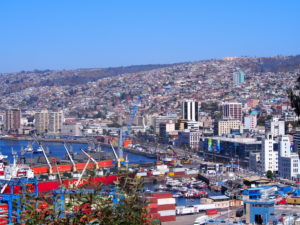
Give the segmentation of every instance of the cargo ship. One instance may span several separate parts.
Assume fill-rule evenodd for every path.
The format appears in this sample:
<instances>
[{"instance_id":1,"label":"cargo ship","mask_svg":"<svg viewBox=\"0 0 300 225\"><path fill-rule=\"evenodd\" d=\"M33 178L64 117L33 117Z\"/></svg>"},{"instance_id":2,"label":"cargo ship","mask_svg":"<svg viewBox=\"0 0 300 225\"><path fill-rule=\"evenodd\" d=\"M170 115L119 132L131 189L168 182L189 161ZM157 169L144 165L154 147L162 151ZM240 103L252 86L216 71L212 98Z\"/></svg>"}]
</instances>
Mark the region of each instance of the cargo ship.
<instances>
[{"instance_id":1,"label":"cargo ship","mask_svg":"<svg viewBox=\"0 0 300 225\"><path fill-rule=\"evenodd\" d=\"M112 174L114 164L112 159L113 155L110 153L95 149L82 150L82 154L76 154L71 152L65 144L64 146L67 153L65 157L69 157L69 160L65 159L60 159L53 157L49 159L43 146L39 146L41 149L43 154L33 158L27 158L22 155L20 160L16 152L12 152L13 156L13 163L11 164L5 160L8 156L0 154L0 179L9 181L13 178L37 178L38 182L38 190L41 192L57 189L62 185L72 188L80 186L87 183L91 183L95 185L100 183L109 184L117 180L118 176L117 174ZM2 187L1 192L6 194L9 190L9 187ZM93 174L92 176L87 176L87 170L91 170Z\"/></svg>"}]
</instances>

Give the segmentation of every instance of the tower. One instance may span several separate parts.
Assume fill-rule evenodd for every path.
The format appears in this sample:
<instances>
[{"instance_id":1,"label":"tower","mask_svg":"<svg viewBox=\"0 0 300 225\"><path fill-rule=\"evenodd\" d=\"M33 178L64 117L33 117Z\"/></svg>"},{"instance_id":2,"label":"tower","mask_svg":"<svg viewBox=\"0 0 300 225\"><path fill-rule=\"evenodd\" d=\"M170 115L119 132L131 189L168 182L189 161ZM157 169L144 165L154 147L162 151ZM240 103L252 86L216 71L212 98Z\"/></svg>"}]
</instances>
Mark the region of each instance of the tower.
<instances>
[{"instance_id":1,"label":"tower","mask_svg":"<svg viewBox=\"0 0 300 225\"><path fill-rule=\"evenodd\" d=\"M186 120L195 121L199 121L199 106L197 101L191 100L184 100L182 103L182 119Z\"/></svg>"}]
</instances>

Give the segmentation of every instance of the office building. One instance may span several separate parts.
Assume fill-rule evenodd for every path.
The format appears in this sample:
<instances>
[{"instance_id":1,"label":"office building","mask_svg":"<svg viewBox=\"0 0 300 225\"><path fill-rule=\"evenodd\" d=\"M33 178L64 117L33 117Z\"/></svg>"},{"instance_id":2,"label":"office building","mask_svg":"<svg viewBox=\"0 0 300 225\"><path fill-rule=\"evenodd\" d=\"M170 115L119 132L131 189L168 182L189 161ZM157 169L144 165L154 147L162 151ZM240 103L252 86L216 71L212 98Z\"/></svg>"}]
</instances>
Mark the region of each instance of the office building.
<instances>
[{"instance_id":1,"label":"office building","mask_svg":"<svg viewBox=\"0 0 300 225\"><path fill-rule=\"evenodd\" d=\"M221 121L216 121L214 125L214 134L220 136L227 134L236 133L242 133L243 129L243 126L240 120L219 120Z\"/></svg>"},{"instance_id":2,"label":"office building","mask_svg":"<svg viewBox=\"0 0 300 225\"><path fill-rule=\"evenodd\" d=\"M154 132L157 134L161 134L159 133L160 131L160 124L163 123L167 123L171 121L174 123L176 123L177 117L176 115L168 115L166 116L157 116L153 117L153 124Z\"/></svg>"},{"instance_id":3,"label":"office building","mask_svg":"<svg viewBox=\"0 0 300 225\"><path fill-rule=\"evenodd\" d=\"M297 153L292 151L291 147L291 143L289 138L286 134L285 136L281 136L279 139L279 152L278 165L279 163L278 172L279 176L285 179L290 179L295 180L300 178L300 162L299 157Z\"/></svg>"},{"instance_id":4,"label":"office building","mask_svg":"<svg viewBox=\"0 0 300 225\"><path fill-rule=\"evenodd\" d=\"M261 172L265 172L269 171L276 172L278 171L278 151L275 151L274 148L275 140L274 142L273 137L271 134L267 134L265 138L262 141L262 145L260 158L261 162Z\"/></svg>"},{"instance_id":5,"label":"office building","mask_svg":"<svg viewBox=\"0 0 300 225\"><path fill-rule=\"evenodd\" d=\"M238 85L244 83L245 75L243 71L238 71L240 72L235 72L233 75L233 81L235 85Z\"/></svg>"},{"instance_id":6,"label":"office building","mask_svg":"<svg viewBox=\"0 0 300 225\"><path fill-rule=\"evenodd\" d=\"M242 121L242 105L241 103L233 102L229 102L227 103L223 103L222 106L222 113L223 119L234 119Z\"/></svg>"},{"instance_id":7,"label":"office building","mask_svg":"<svg viewBox=\"0 0 300 225\"><path fill-rule=\"evenodd\" d=\"M199 148L200 141L202 134L202 132L198 131L193 131L186 130L182 131L179 131L178 134L178 145L181 146L188 146L192 148L197 149Z\"/></svg>"},{"instance_id":8,"label":"office building","mask_svg":"<svg viewBox=\"0 0 300 225\"><path fill-rule=\"evenodd\" d=\"M182 119L186 120L195 121L199 121L199 107L198 102L197 102L193 100L184 100L182 103L182 109L181 111L182 115Z\"/></svg>"},{"instance_id":9,"label":"office building","mask_svg":"<svg viewBox=\"0 0 300 225\"><path fill-rule=\"evenodd\" d=\"M16 134L21 127L21 111L18 109L8 109L10 110L6 110L5 113L4 119L5 121L4 125L5 131L10 132L16 132Z\"/></svg>"},{"instance_id":10,"label":"office building","mask_svg":"<svg viewBox=\"0 0 300 225\"><path fill-rule=\"evenodd\" d=\"M265 127L265 129L266 133L270 133L271 134L275 137L276 137L280 136L285 135L285 121L281 120L277 117L273 117L273 118L266 122Z\"/></svg>"},{"instance_id":11,"label":"office building","mask_svg":"<svg viewBox=\"0 0 300 225\"><path fill-rule=\"evenodd\" d=\"M251 114L249 115L244 117L244 129L252 130L256 129L257 125L257 115L255 114Z\"/></svg>"},{"instance_id":12,"label":"office building","mask_svg":"<svg viewBox=\"0 0 300 225\"><path fill-rule=\"evenodd\" d=\"M57 134L61 133L63 120L63 113L61 112L50 112L47 110L43 110L40 112L35 113L35 126L37 134Z\"/></svg>"}]
</instances>

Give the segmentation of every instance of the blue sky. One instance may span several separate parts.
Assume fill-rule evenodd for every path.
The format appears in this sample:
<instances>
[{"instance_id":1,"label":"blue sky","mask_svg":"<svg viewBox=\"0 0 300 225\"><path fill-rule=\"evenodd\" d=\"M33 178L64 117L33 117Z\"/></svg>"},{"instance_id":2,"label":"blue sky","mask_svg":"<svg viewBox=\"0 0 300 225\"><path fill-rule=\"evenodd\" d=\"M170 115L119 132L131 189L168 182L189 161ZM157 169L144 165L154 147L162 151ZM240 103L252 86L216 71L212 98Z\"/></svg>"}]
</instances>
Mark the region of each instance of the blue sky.
<instances>
[{"instance_id":1,"label":"blue sky","mask_svg":"<svg viewBox=\"0 0 300 225\"><path fill-rule=\"evenodd\" d=\"M107 0L18 0L1 0L0 5L0 72L10 72L23 70L44 69L67 69L134 65L141 64L170 63L201 60L201 59L220 58L226 56L267 56L300 54L300 1L294 0L196 0Z\"/></svg>"}]
</instances>

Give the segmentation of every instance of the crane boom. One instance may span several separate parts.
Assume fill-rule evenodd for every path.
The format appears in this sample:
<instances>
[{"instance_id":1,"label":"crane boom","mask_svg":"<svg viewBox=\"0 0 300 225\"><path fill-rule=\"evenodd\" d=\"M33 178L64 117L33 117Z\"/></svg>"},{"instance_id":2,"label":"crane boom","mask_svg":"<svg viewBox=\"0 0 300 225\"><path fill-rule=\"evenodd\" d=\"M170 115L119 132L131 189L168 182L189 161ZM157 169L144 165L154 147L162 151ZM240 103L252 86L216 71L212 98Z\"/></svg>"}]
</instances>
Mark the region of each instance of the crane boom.
<instances>
[{"instance_id":1,"label":"crane boom","mask_svg":"<svg viewBox=\"0 0 300 225\"><path fill-rule=\"evenodd\" d=\"M76 165L70 153L67 145L65 144L67 143L64 143L64 147L68 155L68 157L69 157L71 162L73 166L73 172L76 172L77 170Z\"/></svg>"},{"instance_id":2,"label":"crane boom","mask_svg":"<svg viewBox=\"0 0 300 225\"><path fill-rule=\"evenodd\" d=\"M89 158L93 161L96 166L96 169L99 169L99 166L97 161L89 154L82 149L80 150Z\"/></svg>"},{"instance_id":3,"label":"crane boom","mask_svg":"<svg viewBox=\"0 0 300 225\"><path fill-rule=\"evenodd\" d=\"M88 166L91 159L92 158L89 158L86 164L85 165L85 166L81 174L80 175L80 176L75 185L75 187L78 187L79 184L83 176L83 175L85 172L87 168L87 166Z\"/></svg>"},{"instance_id":4,"label":"crane boom","mask_svg":"<svg viewBox=\"0 0 300 225\"><path fill-rule=\"evenodd\" d=\"M118 169L120 166L120 159L117 154L114 148L114 147L110 141L110 144L116 159L118 164Z\"/></svg>"},{"instance_id":5,"label":"crane boom","mask_svg":"<svg viewBox=\"0 0 300 225\"><path fill-rule=\"evenodd\" d=\"M41 147L43 154L49 167L49 174L52 174L53 172L52 166L46 154L44 147L40 144L39 148L40 147Z\"/></svg>"}]
</instances>

